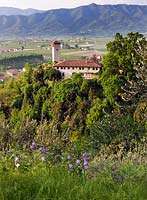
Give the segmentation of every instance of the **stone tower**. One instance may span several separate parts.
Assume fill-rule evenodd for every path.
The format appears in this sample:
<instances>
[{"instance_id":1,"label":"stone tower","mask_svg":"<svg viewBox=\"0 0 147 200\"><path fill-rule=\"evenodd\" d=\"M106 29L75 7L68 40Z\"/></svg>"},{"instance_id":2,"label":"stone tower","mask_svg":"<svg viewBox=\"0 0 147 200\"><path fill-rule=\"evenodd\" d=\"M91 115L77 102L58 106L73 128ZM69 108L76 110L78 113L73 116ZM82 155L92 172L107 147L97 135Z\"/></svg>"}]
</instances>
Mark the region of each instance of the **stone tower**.
<instances>
[{"instance_id":1,"label":"stone tower","mask_svg":"<svg viewBox=\"0 0 147 200\"><path fill-rule=\"evenodd\" d=\"M60 44L62 44L58 41L54 41L52 44L52 62L54 63L55 62L59 62L60 60Z\"/></svg>"}]
</instances>

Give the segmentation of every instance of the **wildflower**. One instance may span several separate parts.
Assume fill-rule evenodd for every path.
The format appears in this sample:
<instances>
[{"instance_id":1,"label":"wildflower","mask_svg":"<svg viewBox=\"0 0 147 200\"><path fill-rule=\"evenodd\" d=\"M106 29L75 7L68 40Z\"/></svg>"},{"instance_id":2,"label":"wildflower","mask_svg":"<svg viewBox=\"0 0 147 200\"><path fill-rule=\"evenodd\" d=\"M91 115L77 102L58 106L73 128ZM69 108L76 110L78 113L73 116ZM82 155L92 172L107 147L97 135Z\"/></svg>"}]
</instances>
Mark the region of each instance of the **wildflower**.
<instances>
[{"instance_id":1,"label":"wildflower","mask_svg":"<svg viewBox=\"0 0 147 200\"><path fill-rule=\"evenodd\" d=\"M15 165L18 169L20 165L21 164L17 163Z\"/></svg>"},{"instance_id":2,"label":"wildflower","mask_svg":"<svg viewBox=\"0 0 147 200\"><path fill-rule=\"evenodd\" d=\"M41 153L46 153L47 152L47 148L45 147L40 147L39 149Z\"/></svg>"},{"instance_id":3,"label":"wildflower","mask_svg":"<svg viewBox=\"0 0 147 200\"><path fill-rule=\"evenodd\" d=\"M19 163L20 161L20 160L17 156L15 159L15 165L17 168L21 165Z\"/></svg>"},{"instance_id":4,"label":"wildflower","mask_svg":"<svg viewBox=\"0 0 147 200\"><path fill-rule=\"evenodd\" d=\"M44 162L46 161L46 158L44 156L40 159Z\"/></svg>"},{"instance_id":5,"label":"wildflower","mask_svg":"<svg viewBox=\"0 0 147 200\"><path fill-rule=\"evenodd\" d=\"M32 142L32 145L36 147L36 143L34 142Z\"/></svg>"},{"instance_id":6,"label":"wildflower","mask_svg":"<svg viewBox=\"0 0 147 200\"><path fill-rule=\"evenodd\" d=\"M88 162L86 161L84 161L84 170L87 170L88 168Z\"/></svg>"},{"instance_id":7,"label":"wildflower","mask_svg":"<svg viewBox=\"0 0 147 200\"><path fill-rule=\"evenodd\" d=\"M88 165L84 165L84 170L87 170L88 169Z\"/></svg>"},{"instance_id":8,"label":"wildflower","mask_svg":"<svg viewBox=\"0 0 147 200\"><path fill-rule=\"evenodd\" d=\"M16 164L20 162L19 158L17 157L16 156L15 161Z\"/></svg>"},{"instance_id":9,"label":"wildflower","mask_svg":"<svg viewBox=\"0 0 147 200\"><path fill-rule=\"evenodd\" d=\"M35 150L36 146L36 143L34 142L33 141L31 147L30 145L31 150Z\"/></svg>"},{"instance_id":10,"label":"wildflower","mask_svg":"<svg viewBox=\"0 0 147 200\"><path fill-rule=\"evenodd\" d=\"M84 166L89 164L88 163L87 161L84 161Z\"/></svg>"},{"instance_id":11,"label":"wildflower","mask_svg":"<svg viewBox=\"0 0 147 200\"><path fill-rule=\"evenodd\" d=\"M71 160L71 156L69 154L67 157L67 160Z\"/></svg>"},{"instance_id":12,"label":"wildflower","mask_svg":"<svg viewBox=\"0 0 147 200\"><path fill-rule=\"evenodd\" d=\"M76 160L76 164L79 165L80 164L80 160L78 160L80 159Z\"/></svg>"},{"instance_id":13,"label":"wildflower","mask_svg":"<svg viewBox=\"0 0 147 200\"><path fill-rule=\"evenodd\" d=\"M87 153L85 153L87 152L83 153L83 160L86 160L87 158Z\"/></svg>"},{"instance_id":14,"label":"wildflower","mask_svg":"<svg viewBox=\"0 0 147 200\"><path fill-rule=\"evenodd\" d=\"M72 169L73 167L73 166L70 162L68 166L69 166L69 169Z\"/></svg>"}]
</instances>

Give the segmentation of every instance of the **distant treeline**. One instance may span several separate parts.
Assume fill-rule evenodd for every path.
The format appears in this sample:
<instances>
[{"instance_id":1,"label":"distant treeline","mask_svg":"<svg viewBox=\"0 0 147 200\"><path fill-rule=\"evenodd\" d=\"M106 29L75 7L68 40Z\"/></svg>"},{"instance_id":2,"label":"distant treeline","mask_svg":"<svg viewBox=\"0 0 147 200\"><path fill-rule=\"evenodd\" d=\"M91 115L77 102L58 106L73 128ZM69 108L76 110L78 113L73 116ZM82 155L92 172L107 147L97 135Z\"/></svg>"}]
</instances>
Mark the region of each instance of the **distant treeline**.
<instances>
[{"instance_id":1,"label":"distant treeline","mask_svg":"<svg viewBox=\"0 0 147 200\"><path fill-rule=\"evenodd\" d=\"M26 54L22 55L12 55L8 57L7 57L0 58L0 65L7 68L8 67L10 66L16 68L21 68L25 65L24 64L29 62L30 63L36 64L42 62L44 60L43 55L39 54Z\"/></svg>"}]
</instances>

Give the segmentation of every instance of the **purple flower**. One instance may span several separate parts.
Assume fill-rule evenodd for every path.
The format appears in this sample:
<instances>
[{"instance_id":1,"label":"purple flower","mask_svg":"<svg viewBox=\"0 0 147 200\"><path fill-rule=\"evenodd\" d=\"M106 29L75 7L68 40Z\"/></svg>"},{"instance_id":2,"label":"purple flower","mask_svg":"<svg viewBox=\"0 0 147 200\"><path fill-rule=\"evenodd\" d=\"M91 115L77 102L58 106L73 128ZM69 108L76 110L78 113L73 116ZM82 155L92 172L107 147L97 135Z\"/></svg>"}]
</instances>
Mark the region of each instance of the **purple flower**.
<instances>
[{"instance_id":1,"label":"purple flower","mask_svg":"<svg viewBox=\"0 0 147 200\"><path fill-rule=\"evenodd\" d=\"M44 156L40 159L44 162L46 161L46 158Z\"/></svg>"},{"instance_id":2,"label":"purple flower","mask_svg":"<svg viewBox=\"0 0 147 200\"><path fill-rule=\"evenodd\" d=\"M32 142L32 145L30 147L31 150L35 150L36 146L36 143L34 142Z\"/></svg>"},{"instance_id":3,"label":"purple flower","mask_svg":"<svg viewBox=\"0 0 147 200\"><path fill-rule=\"evenodd\" d=\"M32 146L36 147L36 143L34 142L32 142Z\"/></svg>"},{"instance_id":4,"label":"purple flower","mask_svg":"<svg viewBox=\"0 0 147 200\"><path fill-rule=\"evenodd\" d=\"M69 154L67 157L67 160L71 160L71 156Z\"/></svg>"},{"instance_id":5,"label":"purple flower","mask_svg":"<svg viewBox=\"0 0 147 200\"><path fill-rule=\"evenodd\" d=\"M80 160L78 160L80 159L76 160L76 164L79 165L80 164Z\"/></svg>"},{"instance_id":6,"label":"purple flower","mask_svg":"<svg viewBox=\"0 0 147 200\"><path fill-rule=\"evenodd\" d=\"M39 149L41 153L46 153L47 152L47 148L45 147L40 147Z\"/></svg>"},{"instance_id":7,"label":"purple flower","mask_svg":"<svg viewBox=\"0 0 147 200\"><path fill-rule=\"evenodd\" d=\"M84 165L84 170L87 170L88 169L88 165Z\"/></svg>"},{"instance_id":8,"label":"purple flower","mask_svg":"<svg viewBox=\"0 0 147 200\"><path fill-rule=\"evenodd\" d=\"M72 169L73 167L73 166L70 162L68 166L69 166L69 169Z\"/></svg>"},{"instance_id":9,"label":"purple flower","mask_svg":"<svg viewBox=\"0 0 147 200\"><path fill-rule=\"evenodd\" d=\"M15 161L16 164L20 162L19 158L17 157L16 156Z\"/></svg>"},{"instance_id":10,"label":"purple flower","mask_svg":"<svg viewBox=\"0 0 147 200\"><path fill-rule=\"evenodd\" d=\"M31 150L35 150L35 147L31 145L30 148Z\"/></svg>"},{"instance_id":11,"label":"purple flower","mask_svg":"<svg viewBox=\"0 0 147 200\"><path fill-rule=\"evenodd\" d=\"M87 158L87 153L85 153L87 152L83 153L83 160L86 160Z\"/></svg>"},{"instance_id":12,"label":"purple flower","mask_svg":"<svg viewBox=\"0 0 147 200\"><path fill-rule=\"evenodd\" d=\"M84 161L84 170L87 170L88 168L88 162L86 161Z\"/></svg>"},{"instance_id":13,"label":"purple flower","mask_svg":"<svg viewBox=\"0 0 147 200\"><path fill-rule=\"evenodd\" d=\"M84 166L89 164L88 163L87 161L84 161Z\"/></svg>"}]
</instances>

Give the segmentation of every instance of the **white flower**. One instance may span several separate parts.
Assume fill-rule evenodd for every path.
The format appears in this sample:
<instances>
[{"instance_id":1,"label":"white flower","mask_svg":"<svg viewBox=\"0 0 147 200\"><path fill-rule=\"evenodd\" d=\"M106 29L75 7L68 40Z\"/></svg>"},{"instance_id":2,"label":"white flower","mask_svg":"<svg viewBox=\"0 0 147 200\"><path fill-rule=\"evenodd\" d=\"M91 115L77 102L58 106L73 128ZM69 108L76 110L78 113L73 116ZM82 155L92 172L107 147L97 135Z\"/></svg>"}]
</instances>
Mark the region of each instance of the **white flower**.
<instances>
[{"instance_id":1,"label":"white flower","mask_svg":"<svg viewBox=\"0 0 147 200\"><path fill-rule=\"evenodd\" d=\"M16 163L16 167L19 168L20 164L18 163Z\"/></svg>"},{"instance_id":2,"label":"white flower","mask_svg":"<svg viewBox=\"0 0 147 200\"><path fill-rule=\"evenodd\" d=\"M15 158L15 163L19 163L19 161L20 161L18 157Z\"/></svg>"}]
</instances>

